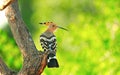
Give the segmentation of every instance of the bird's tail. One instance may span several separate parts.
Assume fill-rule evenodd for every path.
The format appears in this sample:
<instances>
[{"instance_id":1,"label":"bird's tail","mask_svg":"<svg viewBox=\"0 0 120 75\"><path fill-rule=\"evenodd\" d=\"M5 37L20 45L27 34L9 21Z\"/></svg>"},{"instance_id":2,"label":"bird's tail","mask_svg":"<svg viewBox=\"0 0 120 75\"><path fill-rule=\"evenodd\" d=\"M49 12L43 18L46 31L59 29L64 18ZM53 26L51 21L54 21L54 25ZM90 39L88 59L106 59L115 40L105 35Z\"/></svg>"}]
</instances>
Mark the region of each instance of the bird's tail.
<instances>
[{"instance_id":1,"label":"bird's tail","mask_svg":"<svg viewBox=\"0 0 120 75\"><path fill-rule=\"evenodd\" d=\"M54 67L58 68L59 66L58 62L55 55L53 53L49 53L51 54L48 54L48 58L47 63L48 68L54 68Z\"/></svg>"}]
</instances>

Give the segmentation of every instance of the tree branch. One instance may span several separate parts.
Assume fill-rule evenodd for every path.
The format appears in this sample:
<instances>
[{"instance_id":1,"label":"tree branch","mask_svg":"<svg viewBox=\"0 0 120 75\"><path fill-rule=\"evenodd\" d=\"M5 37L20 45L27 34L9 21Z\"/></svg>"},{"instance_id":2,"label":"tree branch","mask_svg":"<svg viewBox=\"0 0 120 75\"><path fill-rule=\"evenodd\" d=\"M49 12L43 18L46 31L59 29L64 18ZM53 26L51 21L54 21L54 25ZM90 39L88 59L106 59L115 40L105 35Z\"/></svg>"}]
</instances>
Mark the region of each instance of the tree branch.
<instances>
[{"instance_id":1,"label":"tree branch","mask_svg":"<svg viewBox=\"0 0 120 75\"><path fill-rule=\"evenodd\" d=\"M15 75L16 73L16 72L9 69L5 63L3 62L1 58L0 59L0 75L12 75L10 74Z\"/></svg>"},{"instance_id":2,"label":"tree branch","mask_svg":"<svg viewBox=\"0 0 120 75\"><path fill-rule=\"evenodd\" d=\"M15 0L9 0L7 1L5 0L4 4L0 6L0 11L3 10Z\"/></svg>"},{"instance_id":3,"label":"tree branch","mask_svg":"<svg viewBox=\"0 0 120 75\"><path fill-rule=\"evenodd\" d=\"M37 50L30 34L30 33L27 28L26 25L23 20L20 13L18 5L18 0L11 0L9 1L13 1L13 3L9 2L11 3L6 4L6 8L7 7L5 11L6 16L8 20L10 28L12 32L14 38L17 44L20 49L21 53L23 56L24 61L23 62L23 66L21 70L16 74L21 75L40 75L43 71L46 66L47 58L48 53L45 53ZM1 73L3 74L8 73L10 71L10 72L11 73L12 73L12 71L7 68L7 67L1 59L0 60L0 64L1 66L0 67L0 71L2 69L4 69L1 71L5 73ZM12 75L14 74L8 74L8 75ZM5 67L3 68L2 67L2 66ZM8 72L7 71L8 70L9 70Z\"/></svg>"}]
</instances>

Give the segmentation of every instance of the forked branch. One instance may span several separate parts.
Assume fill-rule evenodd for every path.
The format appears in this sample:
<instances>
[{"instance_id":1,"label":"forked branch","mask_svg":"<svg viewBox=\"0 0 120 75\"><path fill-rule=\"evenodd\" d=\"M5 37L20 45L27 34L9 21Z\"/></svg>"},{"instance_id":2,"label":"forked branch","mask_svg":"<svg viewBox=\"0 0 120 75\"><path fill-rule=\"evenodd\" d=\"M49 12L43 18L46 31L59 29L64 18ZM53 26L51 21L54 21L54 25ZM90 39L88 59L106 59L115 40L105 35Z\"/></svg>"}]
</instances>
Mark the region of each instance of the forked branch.
<instances>
[{"instance_id":1,"label":"forked branch","mask_svg":"<svg viewBox=\"0 0 120 75\"><path fill-rule=\"evenodd\" d=\"M21 70L16 74L19 75L40 75L43 71L46 66L47 53L41 52L37 50L34 43L29 31L26 26L26 25L23 20L20 13L18 5L18 0L9 0L8 2L3 5L4 6L0 8L0 10L4 10L2 9L6 8L5 13L9 23L10 28L12 32L14 38L20 50L22 55L23 55L23 66ZM9 69L8 68L2 60L0 58L0 71L1 75L12 75L15 73ZM6 73L10 72L9 73L9 74ZM6 1L8 0L4 0ZM11 74L12 72L13 74ZM4 70L1 70L2 69Z\"/></svg>"}]
</instances>

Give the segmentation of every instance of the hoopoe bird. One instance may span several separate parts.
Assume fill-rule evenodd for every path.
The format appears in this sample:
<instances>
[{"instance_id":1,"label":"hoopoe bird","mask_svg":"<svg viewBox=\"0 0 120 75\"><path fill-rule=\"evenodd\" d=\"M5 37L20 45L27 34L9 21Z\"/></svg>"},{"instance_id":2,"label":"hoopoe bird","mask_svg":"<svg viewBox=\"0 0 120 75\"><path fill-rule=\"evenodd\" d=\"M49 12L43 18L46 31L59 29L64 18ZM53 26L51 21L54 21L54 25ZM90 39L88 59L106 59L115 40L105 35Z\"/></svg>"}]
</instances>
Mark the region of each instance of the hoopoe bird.
<instances>
[{"instance_id":1,"label":"hoopoe bird","mask_svg":"<svg viewBox=\"0 0 120 75\"><path fill-rule=\"evenodd\" d=\"M43 33L40 35L40 41L42 48L44 51L49 51L47 50L51 51L52 51L52 52L48 54L47 60L47 64L48 68L53 68L54 67L58 68L59 66L58 62L56 58L56 48L57 44L56 41L56 37L53 32L58 28L60 28L66 30L68 30L62 27L58 26L52 22L46 22L44 23L39 23L46 26L48 26L47 30Z\"/></svg>"}]
</instances>

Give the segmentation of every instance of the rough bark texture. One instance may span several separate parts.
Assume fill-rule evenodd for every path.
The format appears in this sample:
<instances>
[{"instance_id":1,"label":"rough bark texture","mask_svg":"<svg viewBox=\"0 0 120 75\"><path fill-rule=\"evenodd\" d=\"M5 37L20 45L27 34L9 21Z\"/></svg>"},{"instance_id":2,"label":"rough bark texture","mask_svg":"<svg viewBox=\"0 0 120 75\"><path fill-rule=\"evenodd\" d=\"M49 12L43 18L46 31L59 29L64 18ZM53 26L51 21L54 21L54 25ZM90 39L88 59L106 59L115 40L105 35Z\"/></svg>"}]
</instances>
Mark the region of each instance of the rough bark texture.
<instances>
[{"instance_id":1,"label":"rough bark texture","mask_svg":"<svg viewBox=\"0 0 120 75\"><path fill-rule=\"evenodd\" d=\"M2 8L0 8L0 10L1 10L5 9L5 13L9 23L9 25L13 34L15 40L21 52L21 53L23 56L24 61L23 62L23 66L19 72L15 72L9 69L6 65L2 60L0 57L0 75L40 75L43 71L46 66L46 59L49 52L47 52L45 53L37 50L30 34L30 33L27 28L21 16L18 5L18 0L9 0L8 2L4 4ZM8 0L3 0L6 1Z\"/></svg>"}]
</instances>

